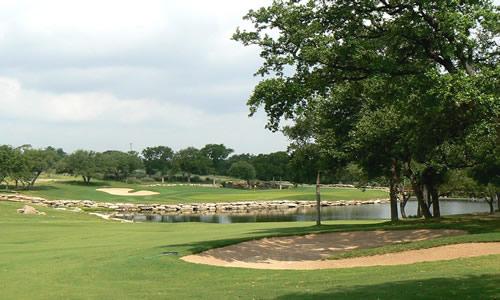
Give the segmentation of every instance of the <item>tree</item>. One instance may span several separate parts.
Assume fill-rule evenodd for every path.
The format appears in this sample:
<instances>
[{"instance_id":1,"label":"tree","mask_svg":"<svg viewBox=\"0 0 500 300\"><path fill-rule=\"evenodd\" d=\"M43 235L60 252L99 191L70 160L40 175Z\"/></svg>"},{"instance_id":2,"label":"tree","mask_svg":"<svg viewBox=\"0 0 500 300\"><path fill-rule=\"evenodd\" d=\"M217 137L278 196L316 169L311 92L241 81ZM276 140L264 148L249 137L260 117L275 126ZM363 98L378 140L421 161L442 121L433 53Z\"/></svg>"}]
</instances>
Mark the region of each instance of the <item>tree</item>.
<instances>
[{"instance_id":1,"label":"tree","mask_svg":"<svg viewBox=\"0 0 500 300\"><path fill-rule=\"evenodd\" d=\"M158 146L154 147L149 147L145 148L142 152L143 160L146 171L147 174L152 175L156 173L161 173L162 182L164 182L164 176L169 174L173 167L173 159L174 153L172 149L166 146Z\"/></svg>"},{"instance_id":2,"label":"tree","mask_svg":"<svg viewBox=\"0 0 500 300\"><path fill-rule=\"evenodd\" d=\"M256 173L255 169L250 163L243 161L239 161L232 164L229 170L229 174L234 177L243 179L247 181L248 187L252 186L251 185L250 180L255 179L256 175Z\"/></svg>"},{"instance_id":3,"label":"tree","mask_svg":"<svg viewBox=\"0 0 500 300\"><path fill-rule=\"evenodd\" d=\"M200 150L202 154L206 156L211 162L212 167L214 173L219 174L223 174L226 168L226 160L230 154L234 152L234 149L228 148L222 144L207 144Z\"/></svg>"},{"instance_id":4,"label":"tree","mask_svg":"<svg viewBox=\"0 0 500 300\"><path fill-rule=\"evenodd\" d=\"M291 1L274 1L271 6L248 12L245 18L253 23L255 29L246 31L237 30L233 38L247 45L259 45L264 63L256 74L268 76L256 86L248 102L252 114L262 105L269 118L268 128L278 131L281 119L291 119L301 124L311 119L313 136L320 148L340 162L351 161L357 162L370 174L383 174L389 179L391 188L391 218L397 219L396 198L402 175L409 177L425 217L432 217L427 204L423 199L422 186L427 186L434 196L438 181L430 180L441 176L438 170L446 170L446 158L443 159L444 148L461 144L470 131L482 118L495 122L495 114L487 113L498 98L491 82L498 82L497 47L494 38L498 31L498 12L490 1L467 1L463 2L439 1L413 2L365 1ZM432 197L434 213L439 216L438 197Z\"/></svg>"},{"instance_id":5,"label":"tree","mask_svg":"<svg viewBox=\"0 0 500 300\"><path fill-rule=\"evenodd\" d=\"M240 161L244 161L250 163L252 163L255 157L256 156L249 153L244 153L242 154L235 154L231 156L227 159L227 163L229 164L230 167L233 163Z\"/></svg>"},{"instance_id":6,"label":"tree","mask_svg":"<svg viewBox=\"0 0 500 300\"><path fill-rule=\"evenodd\" d=\"M174 162L177 166L183 173L187 174L187 180L190 184L192 174L206 174L208 170L210 164L210 160L199 150L193 147L189 147L184 149L179 150L174 156Z\"/></svg>"},{"instance_id":7,"label":"tree","mask_svg":"<svg viewBox=\"0 0 500 300\"><path fill-rule=\"evenodd\" d=\"M143 167L143 164L137 152L131 151L127 153L119 151L112 150L110 151L106 151L99 155L98 156L98 160L102 168L105 178L108 178L118 180L126 180L134 171L139 169Z\"/></svg>"},{"instance_id":8,"label":"tree","mask_svg":"<svg viewBox=\"0 0 500 300\"><path fill-rule=\"evenodd\" d=\"M14 166L11 173L11 177L16 181L16 185L20 182L24 188L30 189L34 186L36 181L42 172L44 172L55 167L58 155L52 148L42 149L35 149L28 145L24 145L15 149L14 156Z\"/></svg>"},{"instance_id":9,"label":"tree","mask_svg":"<svg viewBox=\"0 0 500 300\"><path fill-rule=\"evenodd\" d=\"M7 177L11 175L14 169L15 163L14 161L15 157L15 151L11 146L7 145L1 145L0 148L0 185L3 181L5 184L7 190L8 186Z\"/></svg>"},{"instance_id":10,"label":"tree","mask_svg":"<svg viewBox=\"0 0 500 300\"><path fill-rule=\"evenodd\" d=\"M65 169L71 174L75 176L78 175L82 176L83 180L88 185L93 177L94 178L102 172L101 162L99 160L98 153L91 151L82 150L78 150L67 156L64 160Z\"/></svg>"},{"instance_id":11,"label":"tree","mask_svg":"<svg viewBox=\"0 0 500 300\"><path fill-rule=\"evenodd\" d=\"M497 207L500 212L500 127L500 123L485 123L473 134L470 137L468 145L471 148L472 158L474 162L472 167L468 169L470 176L480 184L486 187L488 193L489 201L491 208L495 197L497 200ZM499 117L498 110L497 111L497 118Z\"/></svg>"},{"instance_id":12,"label":"tree","mask_svg":"<svg viewBox=\"0 0 500 300\"><path fill-rule=\"evenodd\" d=\"M267 181L274 180L280 180L287 179L289 174L288 170L289 156L287 152L283 151L276 152L267 154L260 154L256 156L252 159L252 165L255 167L257 176L258 179Z\"/></svg>"}]
</instances>

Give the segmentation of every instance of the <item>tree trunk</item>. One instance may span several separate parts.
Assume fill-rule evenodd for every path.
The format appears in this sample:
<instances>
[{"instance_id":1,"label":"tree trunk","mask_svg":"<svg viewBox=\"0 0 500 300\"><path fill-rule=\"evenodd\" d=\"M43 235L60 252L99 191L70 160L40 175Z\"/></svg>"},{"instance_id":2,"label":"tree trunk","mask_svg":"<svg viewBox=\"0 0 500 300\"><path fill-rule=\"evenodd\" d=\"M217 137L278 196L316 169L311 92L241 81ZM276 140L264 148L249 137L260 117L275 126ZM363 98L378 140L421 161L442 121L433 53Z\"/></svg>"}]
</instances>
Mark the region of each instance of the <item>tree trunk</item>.
<instances>
[{"instance_id":1,"label":"tree trunk","mask_svg":"<svg viewBox=\"0 0 500 300\"><path fill-rule=\"evenodd\" d=\"M406 171L408 172L412 188L417 199L418 204L417 215L419 218L423 213L423 217L427 219L433 217L430 213L429 208L426 204L424 198L422 187L416 175L412 170L410 166L410 162L406 160L405 165L406 163Z\"/></svg>"},{"instance_id":2,"label":"tree trunk","mask_svg":"<svg viewBox=\"0 0 500 300\"><path fill-rule=\"evenodd\" d=\"M398 216L398 207L397 203L398 197L398 190L397 186L399 185L399 178L397 168L397 161L393 159L392 161L391 170L391 176L389 181L390 183L390 201L391 217L391 221L393 222L398 221L399 217Z\"/></svg>"},{"instance_id":3,"label":"tree trunk","mask_svg":"<svg viewBox=\"0 0 500 300\"><path fill-rule=\"evenodd\" d=\"M191 175L189 172L187 175L187 180L188 178L187 182L190 183L191 183Z\"/></svg>"},{"instance_id":4,"label":"tree trunk","mask_svg":"<svg viewBox=\"0 0 500 300\"><path fill-rule=\"evenodd\" d=\"M396 222L394 221L398 221L398 217L397 198L397 190L396 185L391 177L390 184L390 203L391 217L391 221Z\"/></svg>"},{"instance_id":5,"label":"tree trunk","mask_svg":"<svg viewBox=\"0 0 500 300\"><path fill-rule=\"evenodd\" d=\"M165 182L165 178L162 174L161 181L163 185Z\"/></svg>"},{"instance_id":6,"label":"tree trunk","mask_svg":"<svg viewBox=\"0 0 500 300\"><path fill-rule=\"evenodd\" d=\"M406 219L407 217L405 210L405 208L409 199L410 199L410 193L406 193L404 189L404 186L402 186L401 189L401 196L400 209L402 218Z\"/></svg>"},{"instance_id":7,"label":"tree trunk","mask_svg":"<svg viewBox=\"0 0 500 300\"><path fill-rule=\"evenodd\" d=\"M215 175L214 173L212 180L213 187L214 186L216 186L216 182Z\"/></svg>"},{"instance_id":8,"label":"tree trunk","mask_svg":"<svg viewBox=\"0 0 500 300\"><path fill-rule=\"evenodd\" d=\"M432 202L431 195L429 191L428 186L425 184L422 185L422 190L423 196L429 210L429 212L432 204Z\"/></svg>"},{"instance_id":9,"label":"tree trunk","mask_svg":"<svg viewBox=\"0 0 500 300\"><path fill-rule=\"evenodd\" d=\"M412 186L419 205L419 208L422 215L427 219L432 218L432 216L424 198L424 194L422 190L422 186L414 181L416 181L413 177L412 182Z\"/></svg>"},{"instance_id":10,"label":"tree trunk","mask_svg":"<svg viewBox=\"0 0 500 300\"><path fill-rule=\"evenodd\" d=\"M499 212L500 210L500 193L496 193L497 202L497 206Z\"/></svg>"},{"instance_id":11,"label":"tree trunk","mask_svg":"<svg viewBox=\"0 0 500 300\"><path fill-rule=\"evenodd\" d=\"M36 172L35 175L30 182L29 181L28 187L32 187L34 186L36 181L39 176L40 176L41 172Z\"/></svg>"},{"instance_id":12,"label":"tree trunk","mask_svg":"<svg viewBox=\"0 0 500 300\"><path fill-rule=\"evenodd\" d=\"M316 219L316 225L319 226L321 225L321 204L320 185L320 171L317 172L316 189L316 214L317 212Z\"/></svg>"},{"instance_id":13,"label":"tree trunk","mask_svg":"<svg viewBox=\"0 0 500 300\"><path fill-rule=\"evenodd\" d=\"M490 197L486 196L485 199L486 201L489 205L490 210L490 214L494 214L494 206L493 204L494 200L493 196Z\"/></svg>"},{"instance_id":14,"label":"tree trunk","mask_svg":"<svg viewBox=\"0 0 500 300\"><path fill-rule=\"evenodd\" d=\"M280 175L279 184L279 190L282 190L282 179Z\"/></svg>"},{"instance_id":15,"label":"tree trunk","mask_svg":"<svg viewBox=\"0 0 500 300\"><path fill-rule=\"evenodd\" d=\"M433 215L434 218L441 218L440 211L439 194L437 189L434 187L430 187L430 194L432 199Z\"/></svg>"}]
</instances>

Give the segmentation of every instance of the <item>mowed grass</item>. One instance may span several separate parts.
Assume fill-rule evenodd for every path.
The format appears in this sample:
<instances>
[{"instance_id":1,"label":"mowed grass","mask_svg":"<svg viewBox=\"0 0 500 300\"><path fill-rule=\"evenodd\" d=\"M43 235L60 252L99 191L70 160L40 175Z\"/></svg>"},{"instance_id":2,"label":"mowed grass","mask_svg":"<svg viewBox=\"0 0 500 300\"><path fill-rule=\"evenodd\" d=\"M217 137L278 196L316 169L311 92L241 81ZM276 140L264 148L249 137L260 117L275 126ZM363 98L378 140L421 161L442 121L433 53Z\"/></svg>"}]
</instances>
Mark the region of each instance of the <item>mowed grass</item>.
<instances>
[{"instance_id":1,"label":"mowed grass","mask_svg":"<svg viewBox=\"0 0 500 300\"><path fill-rule=\"evenodd\" d=\"M246 239L269 236L352 230L427 228L456 228L468 230L475 237L487 236L496 239L500 234L497 220L483 220L476 218L446 218L444 222L404 222L394 225L378 221L351 221L327 222L325 226L315 227L311 222L226 224L184 223L165 224L153 223L141 223L125 224L97 219L86 214L42 208L47 216L29 216L17 214L15 210L23 205L18 203L0 202L0 299L403 299L498 299L500 295L500 255L448 261L422 263L410 265L311 271L285 271L226 268L185 263L174 255L161 255L165 252L178 252L179 256L212 247L216 247Z\"/></svg>"},{"instance_id":2,"label":"mowed grass","mask_svg":"<svg viewBox=\"0 0 500 300\"><path fill-rule=\"evenodd\" d=\"M315 189L312 187L302 187L279 190L246 190L222 188L215 188L199 186L192 186L150 187L142 185L128 184L120 182L97 182L87 185L82 182L76 181L56 181L54 182L43 182L39 183L30 191L20 191L24 194L42 197L50 199L63 199L86 200L113 202L156 203L166 203L170 204L181 203L210 202L221 202L261 200L315 200ZM377 190L369 190L363 191L359 189L339 188L322 188L322 200L365 200L383 198L388 198L388 192ZM130 188L136 190L145 190L154 191L160 193L159 195L147 196L118 196L95 190L104 187L111 187Z\"/></svg>"}]
</instances>

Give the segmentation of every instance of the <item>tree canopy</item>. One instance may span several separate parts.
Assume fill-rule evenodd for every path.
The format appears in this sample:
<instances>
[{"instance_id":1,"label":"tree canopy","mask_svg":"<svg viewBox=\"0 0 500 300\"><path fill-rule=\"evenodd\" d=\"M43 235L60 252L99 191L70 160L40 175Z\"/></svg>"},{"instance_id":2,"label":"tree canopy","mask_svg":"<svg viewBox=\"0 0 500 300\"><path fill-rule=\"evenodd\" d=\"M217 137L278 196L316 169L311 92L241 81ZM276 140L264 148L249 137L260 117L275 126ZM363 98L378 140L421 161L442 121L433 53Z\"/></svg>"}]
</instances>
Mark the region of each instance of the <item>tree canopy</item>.
<instances>
[{"instance_id":1,"label":"tree canopy","mask_svg":"<svg viewBox=\"0 0 500 300\"><path fill-rule=\"evenodd\" d=\"M247 181L248 185L249 187L250 185L250 180L254 179L256 176L256 172L254 167L249 163L245 161L239 161L232 164L229 170L229 174L234 177L243 179Z\"/></svg>"},{"instance_id":2,"label":"tree canopy","mask_svg":"<svg viewBox=\"0 0 500 300\"><path fill-rule=\"evenodd\" d=\"M431 194L435 217L439 215L439 204L436 190L447 170L456 165L450 161L459 152L466 156L463 146L468 138L487 124L498 124L499 113L498 88L498 47L499 19L498 8L489 1L356 1L282 0L257 10L252 10L244 17L253 24L253 29L243 30L238 29L232 38L245 44L259 46L264 62L256 73L265 77L255 88L248 102L252 115L262 105L268 116L268 129L278 130L283 119L294 120L293 125L284 131L300 145L315 144L333 168L355 161L372 177L383 175L390 180L392 218L397 219L396 199L402 175L409 177L425 217L431 216L423 196L425 189Z\"/></svg>"}]
</instances>

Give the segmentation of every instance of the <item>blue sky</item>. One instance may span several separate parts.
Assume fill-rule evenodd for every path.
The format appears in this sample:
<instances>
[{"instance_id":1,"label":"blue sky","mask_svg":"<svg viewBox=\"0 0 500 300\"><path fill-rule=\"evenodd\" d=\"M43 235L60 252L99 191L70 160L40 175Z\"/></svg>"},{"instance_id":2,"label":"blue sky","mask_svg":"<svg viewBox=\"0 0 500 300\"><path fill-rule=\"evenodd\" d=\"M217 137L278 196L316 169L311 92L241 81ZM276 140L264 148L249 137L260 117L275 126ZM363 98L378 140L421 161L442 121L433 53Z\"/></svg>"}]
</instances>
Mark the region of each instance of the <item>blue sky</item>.
<instances>
[{"instance_id":1,"label":"blue sky","mask_svg":"<svg viewBox=\"0 0 500 300\"><path fill-rule=\"evenodd\" d=\"M148 0L136 1L94 0L76 1L46 0L42 1L2 0L0 4L0 112L1 144L19 145L28 143L38 147L53 145L72 151L79 148L101 150L114 149L127 150L132 142L136 151L151 145L167 145L177 149L191 145L200 147L208 143L224 143L239 152L261 153L287 149L287 140L279 133L271 133L264 128L266 118L262 113L249 119L246 99L259 79L252 76L259 65L258 49L247 48L229 39L237 26L245 26L242 16L250 9L266 5L269 0L159 1Z\"/></svg>"}]
</instances>

